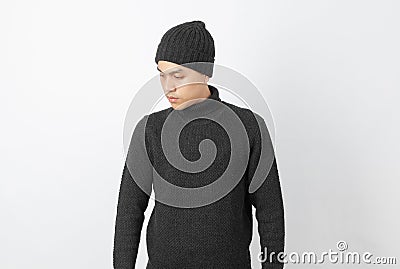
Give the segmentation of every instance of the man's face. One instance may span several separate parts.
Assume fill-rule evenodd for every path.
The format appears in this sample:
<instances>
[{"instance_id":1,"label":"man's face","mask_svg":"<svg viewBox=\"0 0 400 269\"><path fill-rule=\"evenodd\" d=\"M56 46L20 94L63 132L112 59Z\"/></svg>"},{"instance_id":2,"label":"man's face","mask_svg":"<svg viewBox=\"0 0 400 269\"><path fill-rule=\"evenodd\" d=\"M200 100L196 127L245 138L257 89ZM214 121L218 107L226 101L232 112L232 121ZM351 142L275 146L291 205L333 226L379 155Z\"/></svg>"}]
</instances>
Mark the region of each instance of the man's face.
<instances>
[{"instance_id":1,"label":"man's face","mask_svg":"<svg viewBox=\"0 0 400 269\"><path fill-rule=\"evenodd\" d=\"M209 78L207 76L187 67L166 61L159 61L157 67L158 71L160 71L160 81L165 94L169 101L172 107L179 110L203 100L197 98L207 98L210 94L210 93L206 84ZM168 98L169 97L176 97L174 98Z\"/></svg>"}]
</instances>

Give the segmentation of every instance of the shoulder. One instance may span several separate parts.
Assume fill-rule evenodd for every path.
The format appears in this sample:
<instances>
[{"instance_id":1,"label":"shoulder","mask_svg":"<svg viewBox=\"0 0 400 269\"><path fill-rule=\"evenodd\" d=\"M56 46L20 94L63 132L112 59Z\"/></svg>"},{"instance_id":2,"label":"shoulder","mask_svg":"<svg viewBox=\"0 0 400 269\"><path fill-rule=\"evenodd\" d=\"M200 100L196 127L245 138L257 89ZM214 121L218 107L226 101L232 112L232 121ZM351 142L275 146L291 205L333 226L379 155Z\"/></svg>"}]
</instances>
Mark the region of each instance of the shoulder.
<instances>
[{"instance_id":1,"label":"shoulder","mask_svg":"<svg viewBox=\"0 0 400 269\"><path fill-rule=\"evenodd\" d=\"M226 101L222 101L222 102L238 115L238 116L245 127L250 140L252 141L255 139L260 138L261 130L265 129L266 127L265 121L263 117L259 114L255 112L248 108L241 107L227 102Z\"/></svg>"},{"instance_id":2,"label":"shoulder","mask_svg":"<svg viewBox=\"0 0 400 269\"><path fill-rule=\"evenodd\" d=\"M233 111L235 112L245 125L251 128L257 127L259 123L263 124L264 120L262 116L248 108L241 107L225 101L220 101L227 106Z\"/></svg>"},{"instance_id":3,"label":"shoulder","mask_svg":"<svg viewBox=\"0 0 400 269\"><path fill-rule=\"evenodd\" d=\"M173 107L168 108L150 113L143 115L141 119L139 120L138 125L146 128L146 130L153 130L158 127L163 125L162 124L165 120L170 112L172 108Z\"/></svg>"},{"instance_id":4,"label":"shoulder","mask_svg":"<svg viewBox=\"0 0 400 269\"><path fill-rule=\"evenodd\" d=\"M147 115L154 118L166 117L173 108L171 107L170 107L157 111L153 112Z\"/></svg>"}]
</instances>

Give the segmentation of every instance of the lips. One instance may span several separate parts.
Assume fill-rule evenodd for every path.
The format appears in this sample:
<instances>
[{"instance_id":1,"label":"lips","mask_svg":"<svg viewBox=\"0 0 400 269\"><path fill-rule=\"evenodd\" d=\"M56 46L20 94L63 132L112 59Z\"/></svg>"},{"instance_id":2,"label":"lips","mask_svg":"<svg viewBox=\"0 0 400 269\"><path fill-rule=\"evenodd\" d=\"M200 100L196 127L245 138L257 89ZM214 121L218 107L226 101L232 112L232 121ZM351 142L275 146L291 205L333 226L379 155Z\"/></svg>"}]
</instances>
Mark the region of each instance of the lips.
<instances>
[{"instance_id":1,"label":"lips","mask_svg":"<svg viewBox=\"0 0 400 269\"><path fill-rule=\"evenodd\" d=\"M171 102L176 102L178 98L171 96L167 96L168 100Z\"/></svg>"}]
</instances>

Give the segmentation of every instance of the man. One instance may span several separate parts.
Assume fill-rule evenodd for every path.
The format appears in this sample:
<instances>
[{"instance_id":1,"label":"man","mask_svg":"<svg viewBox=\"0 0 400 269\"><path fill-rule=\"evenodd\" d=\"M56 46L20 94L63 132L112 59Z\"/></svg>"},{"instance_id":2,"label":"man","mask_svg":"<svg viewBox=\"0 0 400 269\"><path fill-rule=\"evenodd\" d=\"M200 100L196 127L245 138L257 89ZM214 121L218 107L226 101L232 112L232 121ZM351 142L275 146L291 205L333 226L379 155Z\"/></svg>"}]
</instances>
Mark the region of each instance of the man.
<instances>
[{"instance_id":1,"label":"man","mask_svg":"<svg viewBox=\"0 0 400 269\"><path fill-rule=\"evenodd\" d=\"M217 87L206 84L213 73L215 52L213 39L202 21L190 21L178 25L168 30L162 38L157 50L155 60L164 92L172 107L143 116L135 128L122 175L119 194L114 238L113 265L115 269L134 269L145 212L152 189L155 194L155 206L149 220L146 237L148 256L147 269L180 268L251 269L251 260L249 248L252 238L252 205L256 208L263 269L282 269L284 264L278 259L277 254L284 251L284 208L276 160L273 149L269 172L255 192L248 192L263 150L272 148L268 131L263 119L256 113L221 100ZM240 124L227 124L229 132L220 126L229 115L227 107L240 119ZM232 187L226 192L215 184L221 176L225 178L225 183ZM234 136L247 138L232 146ZM213 146L207 143L201 144L207 139L213 140ZM244 126L245 136L241 135L240 126ZM242 164L245 169L244 174L239 171ZM183 157L182 166L177 164ZM260 166L269 166L266 162ZM186 125L181 130L179 125Z\"/></svg>"}]
</instances>

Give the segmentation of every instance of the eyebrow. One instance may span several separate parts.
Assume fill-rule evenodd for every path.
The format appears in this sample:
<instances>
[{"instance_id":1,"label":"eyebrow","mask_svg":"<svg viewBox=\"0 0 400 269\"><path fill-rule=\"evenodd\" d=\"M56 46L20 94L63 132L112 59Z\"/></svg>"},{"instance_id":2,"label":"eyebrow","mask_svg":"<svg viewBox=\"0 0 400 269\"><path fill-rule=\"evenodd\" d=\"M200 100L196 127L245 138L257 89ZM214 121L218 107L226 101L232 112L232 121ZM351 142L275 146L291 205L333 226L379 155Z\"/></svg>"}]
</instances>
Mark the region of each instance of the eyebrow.
<instances>
[{"instance_id":1,"label":"eyebrow","mask_svg":"<svg viewBox=\"0 0 400 269\"><path fill-rule=\"evenodd\" d=\"M178 69L168 72L168 74L172 74L184 71L183 69L179 68ZM162 70L161 71L157 65L157 70L162 73L164 73Z\"/></svg>"}]
</instances>

